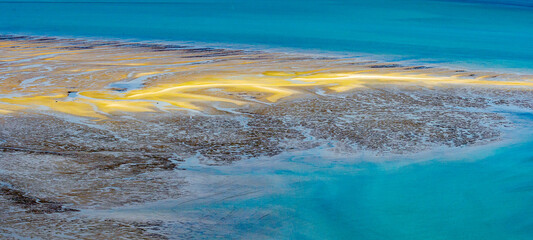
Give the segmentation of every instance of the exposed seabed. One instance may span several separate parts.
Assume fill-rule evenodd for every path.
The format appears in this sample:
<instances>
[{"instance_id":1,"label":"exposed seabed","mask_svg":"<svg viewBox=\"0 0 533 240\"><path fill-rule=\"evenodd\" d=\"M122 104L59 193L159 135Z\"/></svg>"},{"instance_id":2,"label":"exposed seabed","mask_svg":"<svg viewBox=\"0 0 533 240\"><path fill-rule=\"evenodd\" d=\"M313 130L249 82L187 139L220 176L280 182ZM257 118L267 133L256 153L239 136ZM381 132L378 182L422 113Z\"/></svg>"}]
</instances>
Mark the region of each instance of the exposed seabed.
<instances>
[{"instance_id":1,"label":"exposed seabed","mask_svg":"<svg viewBox=\"0 0 533 240\"><path fill-rule=\"evenodd\" d=\"M533 84L531 75L472 71L324 56L106 41L5 36L0 41L0 204L2 213L0 235L7 238L207 238L220 237L301 238L422 239L433 238L494 239L531 237L531 158L531 113L533 109Z\"/></svg>"}]
</instances>

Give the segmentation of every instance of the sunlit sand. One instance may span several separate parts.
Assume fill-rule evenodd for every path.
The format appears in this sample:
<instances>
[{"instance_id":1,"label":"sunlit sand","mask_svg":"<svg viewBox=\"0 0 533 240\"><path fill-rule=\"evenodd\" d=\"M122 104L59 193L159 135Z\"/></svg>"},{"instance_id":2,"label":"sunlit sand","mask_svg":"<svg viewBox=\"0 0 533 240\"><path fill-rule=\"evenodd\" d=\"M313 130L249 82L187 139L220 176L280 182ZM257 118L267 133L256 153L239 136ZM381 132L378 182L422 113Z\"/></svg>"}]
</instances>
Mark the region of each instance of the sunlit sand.
<instances>
[{"instance_id":1,"label":"sunlit sand","mask_svg":"<svg viewBox=\"0 0 533 240\"><path fill-rule=\"evenodd\" d=\"M361 59L332 58L326 59L303 55L209 49L203 51L182 49L163 51L150 51L149 47L118 46L111 42L76 42L67 39L44 43L27 40L0 40L0 47L2 67L0 71L2 85L0 91L1 114L9 114L15 111L51 111L96 119L104 119L120 113L131 113L193 110L208 113L222 113L213 109L213 105L223 103L229 108L250 107L314 95L319 91L341 93L378 84L407 84L425 87L457 85L518 86L530 89L533 85L531 76L473 72L462 72L437 68L421 68L415 69L393 65L372 63L353 66ZM77 92L76 97L69 97L67 92ZM118 87L122 84L125 88L112 87L115 83Z\"/></svg>"}]
</instances>

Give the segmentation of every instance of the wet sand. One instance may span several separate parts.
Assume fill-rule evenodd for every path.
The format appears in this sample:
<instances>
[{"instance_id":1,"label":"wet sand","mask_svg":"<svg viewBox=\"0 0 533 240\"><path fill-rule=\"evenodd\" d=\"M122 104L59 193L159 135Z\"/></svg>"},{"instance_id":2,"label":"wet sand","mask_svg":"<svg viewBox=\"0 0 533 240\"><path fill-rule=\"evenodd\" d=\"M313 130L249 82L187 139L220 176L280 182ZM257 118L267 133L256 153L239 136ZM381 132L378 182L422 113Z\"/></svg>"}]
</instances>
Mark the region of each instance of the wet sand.
<instances>
[{"instance_id":1,"label":"wet sand","mask_svg":"<svg viewBox=\"0 0 533 240\"><path fill-rule=\"evenodd\" d=\"M252 158L266 159L286 152L307 150L327 146L330 152L348 157L363 153L379 157L400 156L440 148L459 149L501 141L506 131L514 129L514 123L498 109L533 110L533 77L528 75L494 73L370 61L363 59L291 53L280 53L110 41L3 36L0 41L0 201L2 215L0 233L1 237L81 238L98 234L103 238L168 238L154 233L163 223L155 221L133 222L109 218L86 218L83 210L113 208L187 196L187 186L194 174L184 174L180 165L193 158L206 165L226 165Z\"/></svg>"}]
</instances>

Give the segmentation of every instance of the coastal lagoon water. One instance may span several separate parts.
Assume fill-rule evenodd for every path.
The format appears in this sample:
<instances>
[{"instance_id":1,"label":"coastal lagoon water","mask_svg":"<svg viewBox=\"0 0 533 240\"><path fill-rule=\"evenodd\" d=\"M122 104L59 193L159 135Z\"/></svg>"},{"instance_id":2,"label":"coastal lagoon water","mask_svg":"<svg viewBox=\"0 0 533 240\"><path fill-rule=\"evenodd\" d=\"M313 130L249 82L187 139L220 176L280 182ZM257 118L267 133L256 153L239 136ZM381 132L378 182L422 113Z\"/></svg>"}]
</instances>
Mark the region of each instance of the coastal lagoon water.
<instances>
[{"instance_id":1,"label":"coastal lagoon water","mask_svg":"<svg viewBox=\"0 0 533 240\"><path fill-rule=\"evenodd\" d=\"M337 158L317 150L285 154L266 160L245 160L230 166L209 166L189 162L182 165L190 176L189 196L182 199L158 202L140 206L121 208L95 213L127 219L147 219L168 221L167 230L174 236L199 238L204 237L298 239L531 239L533 234L533 140L531 133L533 117L531 113L513 114L515 121L521 125L521 130L502 144L451 150L432 151L421 157L406 156L375 162L364 156Z\"/></svg>"},{"instance_id":2,"label":"coastal lagoon water","mask_svg":"<svg viewBox=\"0 0 533 240\"><path fill-rule=\"evenodd\" d=\"M257 47L276 48L280 47L307 50L336 51L362 55L373 54L384 56L386 60L406 60L427 63L451 64L476 68L497 68L530 72L533 61L533 8L530 0L487 0L483 1L469 0L452 1L436 0L358 0L354 1L338 0L289 1L271 0L248 1L240 0L200 0L128 1L122 0L104 1L16 1L0 1L0 33L43 35L102 37L126 39L204 42L223 45L242 44Z\"/></svg>"}]
</instances>

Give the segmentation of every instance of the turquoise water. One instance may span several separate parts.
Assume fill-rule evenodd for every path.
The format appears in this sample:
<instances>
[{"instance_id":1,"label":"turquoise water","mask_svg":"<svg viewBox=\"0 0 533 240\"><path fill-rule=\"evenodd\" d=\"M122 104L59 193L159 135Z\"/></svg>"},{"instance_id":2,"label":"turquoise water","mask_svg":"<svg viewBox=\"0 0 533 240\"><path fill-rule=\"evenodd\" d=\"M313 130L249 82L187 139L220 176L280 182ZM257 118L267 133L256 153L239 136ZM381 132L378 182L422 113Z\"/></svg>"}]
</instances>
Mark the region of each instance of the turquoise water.
<instances>
[{"instance_id":1,"label":"turquoise water","mask_svg":"<svg viewBox=\"0 0 533 240\"><path fill-rule=\"evenodd\" d=\"M533 235L533 179L531 175L533 171L533 141L524 145L498 150L491 156L477 162L441 162L437 161L389 169L385 166L376 165L366 166L359 174L336 176L329 181L310 181L303 189L313 189L282 200L287 204L293 206L296 210L294 214L298 220L290 231L281 234L292 237L343 239L531 239ZM308 201L294 201L304 199Z\"/></svg>"},{"instance_id":2,"label":"turquoise water","mask_svg":"<svg viewBox=\"0 0 533 240\"><path fill-rule=\"evenodd\" d=\"M533 239L533 137L531 133L533 122L533 113L522 113L515 118L524 128L516 135L512 135L513 141L495 146L488 146L472 149L456 149L430 152L422 157L404 157L383 162L359 162L367 159L363 156L343 158L338 158L315 151L283 154L279 156L257 161L245 160L231 166L211 167L195 163L182 165L186 170L180 173L189 174L190 185L187 191L193 196L189 198L159 202L137 207L112 210L110 216L138 219L162 219L173 223L168 226L171 236L202 238L216 237L250 239L397 239L414 240L438 239L471 240Z\"/></svg>"},{"instance_id":3,"label":"turquoise water","mask_svg":"<svg viewBox=\"0 0 533 240\"><path fill-rule=\"evenodd\" d=\"M227 44L263 45L267 47L283 47L300 49L386 55L393 60L414 60L425 63L455 64L486 68L500 68L530 72L533 65L533 7L531 0L403 0L305 0L258 0L254 1L236 0L188 0L130 1L119 0L109 1L0 1L0 33L9 33L70 36L108 37L147 40L188 41Z\"/></svg>"}]
</instances>

